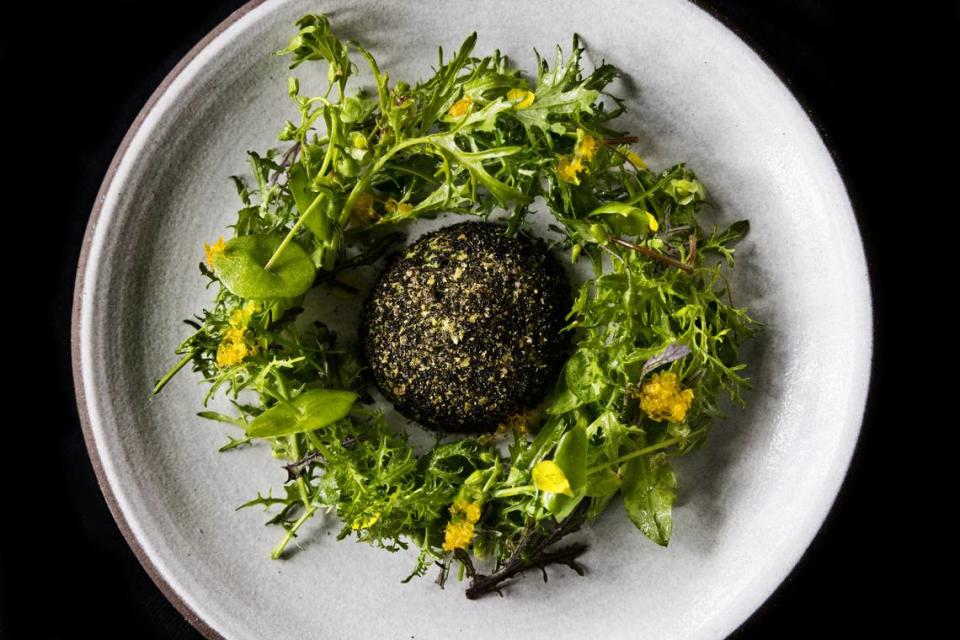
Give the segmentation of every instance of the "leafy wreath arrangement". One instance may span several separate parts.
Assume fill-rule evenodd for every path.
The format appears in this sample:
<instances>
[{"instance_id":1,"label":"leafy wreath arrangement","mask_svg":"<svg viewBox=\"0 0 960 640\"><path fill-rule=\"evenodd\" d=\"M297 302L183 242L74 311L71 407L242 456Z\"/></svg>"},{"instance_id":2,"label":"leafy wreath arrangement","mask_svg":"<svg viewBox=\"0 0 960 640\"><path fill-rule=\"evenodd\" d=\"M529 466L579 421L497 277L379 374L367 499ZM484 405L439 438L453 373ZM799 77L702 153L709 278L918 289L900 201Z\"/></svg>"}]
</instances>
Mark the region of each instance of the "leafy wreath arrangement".
<instances>
[{"instance_id":1,"label":"leafy wreath arrangement","mask_svg":"<svg viewBox=\"0 0 960 640\"><path fill-rule=\"evenodd\" d=\"M605 62L585 75L577 37L567 58L559 49L553 66L537 55L536 83L531 83L499 53L474 58L475 33L446 61L441 48L434 76L419 84L393 83L362 45L337 39L324 15L305 15L284 54L292 56L292 65L325 60L329 84L324 95L304 96L297 78L288 79L288 94L300 113L299 123L286 122L278 137L290 148L249 154L255 184L233 177L242 204L230 240L207 244L201 272L217 290L213 306L189 322L196 330L176 350L183 358L156 384L155 393L189 363L210 384L206 400L226 391L237 415L203 411L200 416L239 427L244 435L229 440L221 452L264 440L289 473L282 495L262 494L243 505L277 509L269 521L285 530L271 557L281 558L301 527L319 511L333 512L343 523L338 539L350 537L393 552L415 543L420 553L408 580L438 565L441 586L452 570L469 579L467 598L484 596L524 571L561 563L582 574L583 544L555 544L600 514L618 494L631 521L653 542L665 546L670 539L676 479L670 460L704 442L723 394L742 404L741 390L747 387L737 349L755 328L745 309L734 306L724 272L733 265L733 245L748 232L746 221L705 232L695 217L705 198L705 188L683 164L655 174L629 146L638 140L610 127L625 105L604 90L618 72ZM541 411L520 410L488 433L453 437L439 434L434 447L422 455L370 405L369 382L357 345L342 341L323 324L299 322L304 294L314 287L350 288L339 280L348 270L370 268L399 240L401 223L450 211L487 218L496 208L506 210L505 236L521 234L535 198L542 198L566 239L558 246L574 261L589 259L595 276L581 285L566 320L574 347ZM350 52L358 52L374 74L376 96L346 90L356 71Z\"/></svg>"}]
</instances>

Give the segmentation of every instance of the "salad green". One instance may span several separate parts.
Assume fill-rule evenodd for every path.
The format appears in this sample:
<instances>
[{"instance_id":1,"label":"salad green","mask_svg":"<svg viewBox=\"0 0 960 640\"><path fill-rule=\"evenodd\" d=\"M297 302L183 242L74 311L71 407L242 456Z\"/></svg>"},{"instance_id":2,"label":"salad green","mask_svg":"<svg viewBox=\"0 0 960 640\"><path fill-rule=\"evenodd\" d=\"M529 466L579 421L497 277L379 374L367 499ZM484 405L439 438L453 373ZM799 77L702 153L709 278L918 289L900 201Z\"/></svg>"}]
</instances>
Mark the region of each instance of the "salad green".
<instances>
[{"instance_id":1,"label":"salad green","mask_svg":"<svg viewBox=\"0 0 960 640\"><path fill-rule=\"evenodd\" d=\"M529 569L561 563L581 572L582 543L556 544L621 496L627 517L655 544L669 543L677 479L670 460L704 443L724 395L740 403L747 384L737 350L755 326L745 309L734 306L725 273L733 264L734 244L748 232L745 220L724 228L703 228L696 215L706 198L703 185L683 163L656 173L630 147L638 140L614 128L625 102L605 90L619 72L607 63L585 72L578 39L551 64L538 55L532 82L499 53L475 56L475 33L448 59L441 50L433 76L416 84L392 80L363 46L336 38L325 15L305 15L284 54L294 66L326 63L327 89L320 95L304 95L296 77L286 87L300 117L280 127L286 151L249 152L253 180L233 177L241 203L230 239L208 243L200 271L216 293L211 306L189 322L196 330L176 349L181 359L157 384L155 393L188 364L208 382L207 401L224 392L235 408L231 415L205 410L198 415L238 428L222 451L263 441L283 463L289 477L281 493L263 492L242 506L272 509L269 522L284 529L271 557L284 557L304 523L319 511L334 513L342 523L340 534L393 552L414 545L420 552L408 580L438 565L441 585L451 570L469 578L468 598L498 591L504 582ZM508 234L521 233L537 199L552 214L571 261L589 261L595 276L579 286L568 321L575 347L542 411L517 415L490 435L441 438L421 456L370 402L369 384L355 341L333 334L325 324L300 322L304 295L315 286L360 295L340 278L348 270L372 267L400 238L404 222L448 212L487 217L499 211ZM372 71L376 92L347 90L357 71L355 57Z\"/></svg>"}]
</instances>

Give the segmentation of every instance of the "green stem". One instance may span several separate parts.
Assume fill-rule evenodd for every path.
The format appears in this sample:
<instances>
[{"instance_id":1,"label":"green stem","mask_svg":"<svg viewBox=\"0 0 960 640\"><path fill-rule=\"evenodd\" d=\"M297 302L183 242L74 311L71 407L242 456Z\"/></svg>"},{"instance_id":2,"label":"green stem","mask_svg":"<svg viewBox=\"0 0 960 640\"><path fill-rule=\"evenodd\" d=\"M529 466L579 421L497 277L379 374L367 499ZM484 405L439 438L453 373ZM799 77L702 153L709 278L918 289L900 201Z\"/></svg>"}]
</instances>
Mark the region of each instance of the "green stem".
<instances>
[{"instance_id":1,"label":"green stem","mask_svg":"<svg viewBox=\"0 0 960 640\"><path fill-rule=\"evenodd\" d=\"M650 188L645 190L629 199L624 203L633 206L663 187L667 182L669 180L682 173L679 169L675 169L654 183Z\"/></svg>"},{"instance_id":2,"label":"green stem","mask_svg":"<svg viewBox=\"0 0 960 640\"><path fill-rule=\"evenodd\" d=\"M407 139L397 144L381 156L357 182L348 197L341 211L338 221L341 226L345 225L349 218L357 198L368 189L373 178L396 153L406 148L420 144L428 144L433 142L433 136L426 136Z\"/></svg>"},{"instance_id":3,"label":"green stem","mask_svg":"<svg viewBox=\"0 0 960 640\"><path fill-rule=\"evenodd\" d=\"M530 484L531 485L525 485L502 489L493 493L491 497L495 499L502 498L511 497L519 495L533 495L536 493L536 489L534 485Z\"/></svg>"},{"instance_id":4,"label":"green stem","mask_svg":"<svg viewBox=\"0 0 960 640\"><path fill-rule=\"evenodd\" d=\"M330 142L328 143L326 152L320 169L317 175L321 176L325 175L332 161L336 149L336 145L333 141L337 138L337 123L339 121L335 118L331 118L331 131L329 137Z\"/></svg>"},{"instance_id":5,"label":"green stem","mask_svg":"<svg viewBox=\"0 0 960 640\"><path fill-rule=\"evenodd\" d=\"M596 465L587 469L588 475L602 469L625 462L637 457L644 456L679 443L684 440L688 440L706 431L706 427L693 432L686 436L680 436L666 440L656 444L637 450L611 461ZM536 487L532 484L507 488L497 491L492 494L492 499L511 497L518 495L534 495L536 492Z\"/></svg>"},{"instance_id":6,"label":"green stem","mask_svg":"<svg viewBox=\"0 0 960 640\"><path fill-rule=\"evenodd\" d=\"M499 475L500 467L499 460L495 465L493 471L482 489L482 493L487 494L493 486Z\"/></svg>"},{"instance_id":7,"label":"green stem","mask_svg":"<svg viewBox=\"0 0 960 640\"><path fill-rule=\"evenodd\" d=\"M328 449L316 435L312 432L308 431L305 434L310 444L328 461L334 458Z\"/></svg>"},{"instance_id":8,"label":"green stem","mask_svg":"<svg viewBox=\"0 0 960 640\"><path fill-rule=\"evenodd\" d=\"M268 271L273 267L281 254L290 243L305 221L308 215L314 212L325 194L319 193L312 202L307 209L300 217L288 233L264 267Z\"/></svg>"},{"instance_id":9,"label":"green stem","mask_svg":"<svg viewBox=\"0 0 960 640\"><path fill-rule=\"evenodd\" d=\"M305 480L299 473L297 476L297 484L305 509L309 510L311 507L311 503ZM289 435L291 449L294 461L300 460L301 457L299 445L296 434Z\"/></svg>"},{"instance_id":10,"label":"green stem","mask_svg":"<svg viewBox=\"0 0 960 640\"><path fill-rule=\"evenodd\" d=\"M277 560L281 557L286 546L295 535L297 531L305 522L311 518L317 507L310 506L291 527L280 541L274 548L271 553L271 559Z\"/></svg>"},{"instance_id":11,"label":"green stem","mask_svg":"<svg viewBox=\"0 0 960 640\"><path fill-rule=\"evenodd\" d=\"M187 354L157 382L151 393L153 394L158 394L163 388L194 356L195 352L193 350Z\"/></svg>"},{"instance_id":12,"label":"green stem","mask_svg":"<svg viewBox=\"0 0 960 640\"><path fill-rule=\"evenodd\" d=\"M293 239L300 227L304 224L306 219L316 208L320 203L323 193L321 193L316 196L307 209L301 215L264 267L268 271L273 267L281 254ZM317 175L322 177L326 173L333 159L336 147L333 141L337 138L337 118L330 118L331 129L324 159ZM307 147L305 140L300 143L303 148Z\"/></svg>"},{"instance_id":13,"label":"green stem","mask_svg":"<svg viewBox=\"0 0 960 640\"><path fill-rule=\"evenodd\" d=\"M686 440L689 440L698 435L705 432L707 428L702 428L684 436L680 436L665 440L653 445L639 449L614 460L596 465L587 469L588 475L599 470L612 466L621 464L632 459L643 456L674 445Z\"/></svg>"},{"instance_id":14,"label":"green stem","mask_svg":"<svg viewBox=\"0 0 960 640\"><path fill-rule=\"evenodd\" d=\"M616 236L610 236L609 241L620 246L628 248L639 253L668 266L677 268L687 273L693 273L694 269L692 265L685 263L645 246L637 244Z\"/></svg>"},{"instance_id":15,"label":"green stem","mask_svg":"<svg viewBox=\"0 0 960 640\"><path fill-rule=\"evenodd\" d=\"M296 411L298 411L291 402L289 396L286 386L281 376L278 373L275 377L278 383L277 389L273 390L264 384L260 390L260 393L276 400L278 404L281 404L290 408Z\"/></svg>"},{"instance_id":16,"label":"green stem","mask_svg":"<svg viewBox=\"0 0 960 640\"><path fill-rule=\"evenodd\" d=\"M409 139L397 144L379 158L355 185L341 211L338 221L341 227L346 224L357 198L368 188L372 179L396 153L406 148L419 144L432 143L431 136ZM269 271L274 265L279 256L292 240L296 233L303 224L307 216L315 210L323 196L321 192L314 200L293 226L265 266L265 269ZM328 163L329 155L325 159L320 174L321 176ZM333 146L332 142L327 151Z\"/></svg>"},{"instance_id":17,"label":"green stem","mask_svg":"<svg viewBox=\"0 0 960 640\"><path fill-rule=\"evenodd\" d=\"M289 404L289 391L286 384L284 377L278 370L274 369L274 377L277 383L278 392L281 398Z\"/></svg>"}]
</instances>

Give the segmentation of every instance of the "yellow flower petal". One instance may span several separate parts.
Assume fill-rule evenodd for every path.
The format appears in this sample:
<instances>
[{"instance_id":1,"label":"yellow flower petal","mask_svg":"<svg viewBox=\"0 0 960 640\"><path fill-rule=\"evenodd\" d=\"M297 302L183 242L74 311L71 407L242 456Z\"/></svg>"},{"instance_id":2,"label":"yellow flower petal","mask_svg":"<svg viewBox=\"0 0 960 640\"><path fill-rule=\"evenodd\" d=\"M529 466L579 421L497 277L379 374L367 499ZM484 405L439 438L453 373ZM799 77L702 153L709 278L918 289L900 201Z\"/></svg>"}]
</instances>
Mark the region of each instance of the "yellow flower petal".
<instances>
[{"instance_id":1,"label":"yellow flower petal","mask_svg":"<svg viewBox=\"0 0 960 640\"><path fill-rule=\"evenodd\" d=\"M563 471L558 464L551 460L544 460L535 465L532 473L534 485L540 490L570 496L574 495L573 491L569 482Z\"/></svg>"},{"instance_id":2,"label":"yellow flower petal","mask_svg":"<svg viewBox=\"0 0 960 640\"><path fill-rule=\"evenodd\" d=\"M465 116L471 109L473 102L472 98L468 95L465 95L459 100L448 110L447 115L454 118L459 118Z\"/></svg>"},{"instance_id":3,"label":"yellow flower petal","mask_svg":"<svg viewBox=\"0 0 960 640\"><path fill-rule=\"evenodd\" d=\"M218 346L216 358L216 363L218 367L223 368L236 365L240 363L249 356L256 354L257 348L255 344L251 344L247 341L244 328L232 327L227 330Z\"/></svg>"},{"instance_id":4,"label":"yellow flower petal","mask_svg":"<svg viewBox=\"0 0 960 640\"><path fill-rule=\"evenodd\" d=\"M414 207L408 203L398 202L393 198L389 198L385 203L385 210L389 213L404 216L410 214Z\"/></svg>"},{"instance_id":5,"label":"yellow flower petal","mask_svg":"<svg viewBox=\"0 0 960 640\"><path fill-rule=\"evenodd\" d=\"M599 147L599 142L592 135L581 131L582 136L579 140L576 146L575 153L576 157L589 161L594 157Z\"/></svg>"},{"instance_id":6,"label":"yellow flower petal","mask_svg":"<svg viewBox=\"0 0 960 640\"><path fill-rule=\"evenodd\" d=\"M580 185L579 173L585 169L580 159L576 157L571 158L567 156L561 156L558 161L557 168L557 174L560 179L571 184Z\"/></svg>"},{"instance_id":7,"label":"yellow flower petal","mask_svg":"<svg viewBox=\"0 0 960 640\"><path fill-rule=\"evenodd\" d=\"M242 329L245 329L248 325L251 318L254 313L260 310L259 304L253 301L249 302L241 308L235 309L231 314L229 320L231 327Z\"/></svg>"},{"instance_id":8,"label":"yellow flower petal","mask_svg":"<svg viewBox=\"0 0 960 640\"><path fill-rule=\"evenodd\" d=\"M653 232L657 232L659 228L658 222L654 216L650 212L645 212L647 217L648 225L649 229Z\"/></svg>"},{"instance_id":9,"label":"yellow flower petal","mask_svg":"<svg viewBox=\"0 0 960 640\"><path fill-rule=\"evenodd\" d=\"M474 524L468 521L452 521L446 525L444 541L442 547L444 551L453 551L456 549L464 549L468 547L474 536Z\"/></svg>"},{"instance_id":10,"label":"yellow flower petal","mask_svg":"<svg viewBox=\"0 0 960 640\"><path fill-rule=\"evenodd\" d=\"M247 349L242 343L226 342L222 342L218 347L216 358L217 367L224 368L241 363L247 355Z\"/></svg>"},{"instance_id":11,"label":"yellow flower petal","mask_svg":"<svg viewBox=\"0 0 960 640\"><path fill-rule=\"evenodd\" d=\"M686 389L680 390L676 373L672 372L666 372L661 374L655 373L643 386L640 393L640 408L653 420L658 422L665 421L676 423L683 423L694 398L694 389Z\"/></svg>"},{"instance_id":12,"label":"yellow flower petal","mask_svg":"<svg viewBox=\"0 0 960 640\"><path fill-rule=\"evenodd\" d=\"M224 238L221 236L214 245L211 245L204 243L205 258L208 265L212 268L216 259L225 252L225 245Z\"/></svg>"},{"instance_id":13,"label":"yellow flower petal","mask_svg":"<svg viewBox=\"0 0 960 640\"><path fill-rule=\"evenodd\" d=\"M636 168L642 170L646 170L649 168L645 162L639 155L632 151L630 151L626 153L627 160Z\"/></svg>"},{"instance_id":14,"label":"yellow flower petal","mask_svg":"<svg viewBox=\"0 0 960 640\"><path fill-rule=\"evenodd\" d=\"M472 503L462 499L458 499L450 508L451 513L455 519L459 517L471 523L476 523L480 518L481 513L480 504Z\"/></svg>"},{"instance_id":15,"label":"yellow flower petal","mask_svg":"<svg viewBox=\"0 0 960 640\"><path fill-rule=\"evenodd\" d=\"M525 109L531 106L535 100L535 93L531 91L518 88L509 89L506 98L511 101L520 101L513 105L513 108L519 110Z\"/></svg>"},{"instance_id":16,"label":"yellow flower petal","mask_svg":"<svg viewBox=\"0 0 960 640\"><path fill-rule=\"evenodd\" d=\"M356 518L351 525L352 530L366 529L374 525L380 519L380 513L378 512L362 518L360 517Z\"/></svg>"}]
</instances>

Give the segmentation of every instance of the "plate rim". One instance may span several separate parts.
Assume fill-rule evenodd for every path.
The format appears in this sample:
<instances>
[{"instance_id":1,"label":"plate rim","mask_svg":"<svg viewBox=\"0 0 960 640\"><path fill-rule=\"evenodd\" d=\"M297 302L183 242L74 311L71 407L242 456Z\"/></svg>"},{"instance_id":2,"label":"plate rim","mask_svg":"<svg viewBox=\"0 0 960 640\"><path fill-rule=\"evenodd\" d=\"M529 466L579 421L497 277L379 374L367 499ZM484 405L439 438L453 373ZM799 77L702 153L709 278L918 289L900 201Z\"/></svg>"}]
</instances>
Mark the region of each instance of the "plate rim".
<instances>
[{"instance_id":1,"label":"plate rim","mask_svg":"<svg viewBox=\"0 0 960 640\"><path fill-rule=\"evenodd\" d=\"M113 156L96 195L83 237L72 298L70 344L75 396L85 447L96 477L97 483L107 503L110 513L118 526L124 539L151 580L164 596L191 625L209 640L228 640L190 607L155 565L133 532L107 478L92 429L81 367L81 340L80 336L82 296L90 251L105 199L121 163L143 123L170 86L193 60L228 28L267 0L248 0L220 22L189 50L164 77L140 110L126 132Z\"/></svg>"},{"instance_id":2,"label":"plate rim","mask_svg":"<svg viewBox=\"0 0 960 640\"><path fill-rule=\"evenodd\" d=\"M154 563L133 531L122 510L107 477L93 431L83 378L81 354L81 310L91 246L106 197L118 170L141 126L173 83L198 56L227 29L268 0L248 0L221 21L200 40L190 48L155 88L125 133L113 156L98 190L86 226L79 255L72 299L70 338L71 365L78 413L85 447L101 492L124 539L151 580L188 623L209 640L227 640L185 601ZM852 213L864 259L870 322L866 387L855 437L844 465L843 474L813 535L806 543L784 577L729 633L739 629L768 604L769 600L800 563L832 514L838 497L848 478L853 458L860 446L866 409L872 396L874 379L876 311L874 291L875 284L861 229L861 218L846 175L830 137L802 95L798 95L789 76L769 60L763 47L751 36L735 25L714 6L705 6L704 0L687 0L744 43L779 81L807 117L828 154L841 183Z\"/></svg>"}]
</instances>

